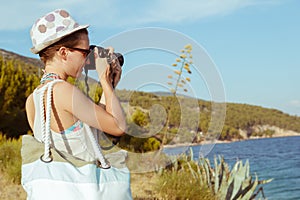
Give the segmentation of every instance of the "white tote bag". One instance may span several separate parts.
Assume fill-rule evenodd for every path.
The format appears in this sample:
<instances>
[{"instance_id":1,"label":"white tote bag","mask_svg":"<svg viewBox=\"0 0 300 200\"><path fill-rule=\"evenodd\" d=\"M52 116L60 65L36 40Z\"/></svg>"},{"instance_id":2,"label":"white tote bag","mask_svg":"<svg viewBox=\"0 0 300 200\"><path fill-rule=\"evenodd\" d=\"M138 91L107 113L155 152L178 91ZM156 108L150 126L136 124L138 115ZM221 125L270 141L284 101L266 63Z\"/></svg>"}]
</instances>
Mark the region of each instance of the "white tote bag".
<instances>
[{"instance_id":1,"label":"white tote bag","mask_svg":"<svg viewBox=\"0 0 300 200\"><path fill-rule=\"evenodd\" d=\"M132 199L130 187L130 173L125 163L125 156L126 152L121 151L109 154L104 159L99 144L95 142L94 136L91 131L88 134L92 142L98 162L96 163L83 161L75 158L69 154L58 151L50 145L50 129L51 93L54 82L49 84L47 94L46 121L42 129L45 135L44 144L37 141L33 136L28 135L22 136L22 147L21 151L22 159L22 177L21 182L27 194L27 200L97 200L101 199L110 200L123 200ZM110 162L115 164L109 166Z\"/></svg>"}]
</instances>

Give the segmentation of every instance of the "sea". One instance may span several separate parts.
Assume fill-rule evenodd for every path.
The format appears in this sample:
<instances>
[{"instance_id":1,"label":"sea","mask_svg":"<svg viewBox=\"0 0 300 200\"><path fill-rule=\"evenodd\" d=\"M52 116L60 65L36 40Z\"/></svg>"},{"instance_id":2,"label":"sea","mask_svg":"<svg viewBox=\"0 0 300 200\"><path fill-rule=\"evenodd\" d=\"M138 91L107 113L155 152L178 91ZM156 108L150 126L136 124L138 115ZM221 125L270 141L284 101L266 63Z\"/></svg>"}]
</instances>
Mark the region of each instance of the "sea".
<instances>
[{"instance_id":1,"label":"sea","mask_svg":"<svg viewBox=\"0 0 300 200\"><path fill-rule=\"evenodd\" d=\"M231 168L237 160L242 160L244 164L248 159L250 166L250 174L257 174L259 180L273 179L271 182L263 185L263 191L266 198L270 200L300 200L300 136L292 136L290 137L270 138L256 139L227 143L223 143L204 145L167 148L163 149L165 153L171 155L175 155L183 153L189 153L191 148L193 153L193 157L196 161L199 157L208 157L212 165L214 156L222 155ZM263 197L260 194L259 197Z\"/></svg>"}]
</instances>

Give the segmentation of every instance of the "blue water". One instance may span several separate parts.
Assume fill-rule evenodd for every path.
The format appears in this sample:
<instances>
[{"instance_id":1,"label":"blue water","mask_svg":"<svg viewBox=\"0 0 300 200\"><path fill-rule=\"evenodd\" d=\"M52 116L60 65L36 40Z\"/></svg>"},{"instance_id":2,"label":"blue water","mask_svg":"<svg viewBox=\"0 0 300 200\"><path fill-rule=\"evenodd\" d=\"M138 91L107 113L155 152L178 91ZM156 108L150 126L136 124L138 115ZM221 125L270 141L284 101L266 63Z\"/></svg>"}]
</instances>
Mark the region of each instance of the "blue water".
<instances>
[{"instance_id":1,"label":"blue water","mask_svg":"<svg viewBox=\"0 0 300 200\"><path fill-rule=\"evenodd\" d=\"M246 161L248 158L250 166L250 173L252 174L257 173L259 180L274 178L274 180L267 184L263 185L264 193L267 198L273 200L300 200L300 137L294 136L296 137L271 138L250 140L238 142L218 144L211 146L202 145L192 147L194 154L194 159L199 158L199 153L207 156L212 163L214 155L223 155L225 160L230 166L238 160ZM186 147L180 147L165 149L166 154L175 154L180 153L187 149Z\"/></svg>"}]
</instances>

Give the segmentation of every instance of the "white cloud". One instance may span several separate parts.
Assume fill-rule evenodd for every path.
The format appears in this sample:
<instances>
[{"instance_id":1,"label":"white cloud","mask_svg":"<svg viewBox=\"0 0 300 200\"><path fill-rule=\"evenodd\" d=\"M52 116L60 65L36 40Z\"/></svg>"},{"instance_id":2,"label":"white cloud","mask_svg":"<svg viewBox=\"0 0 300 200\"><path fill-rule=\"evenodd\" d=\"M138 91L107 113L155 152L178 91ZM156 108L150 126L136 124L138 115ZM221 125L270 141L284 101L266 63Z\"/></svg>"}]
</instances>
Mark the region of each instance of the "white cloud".
<instances>
[{"instance_id":1,"label":"white cloud","mask_svg":"<svg viewBox=\"0 0 300 200\"><path fill-rule=\"evenodd\" d=\"M293 107L300 108L300 100L291 100L288 104Z\"/></svg>"},{"instance_id":2,"label":"white cloud","mask_svg":"<svg viewBox=\"0 0 300 200\"><path fill-rule=\"evenodd\" d=\"M57 8L64 8L70 11L76 18L80 22L88 22L94 26L102 27L119 26L145 25L148 23L180 23L185 20L190 21L195 21L212 16L229 14L239 9L249 6L264 4L272 4L275 2L283 2L283 0L225 0L163 0L141 1L130 0L126 1L118 0L104 1L106 0L92 0L88 1L80 0L73 1L63 0L46 0L42 1L32 0L21 1L17 0L12 0L2 3L0 10L0 30L15 30L29 28L36 19L46 13Z\"/></svg>"}]
</instances>

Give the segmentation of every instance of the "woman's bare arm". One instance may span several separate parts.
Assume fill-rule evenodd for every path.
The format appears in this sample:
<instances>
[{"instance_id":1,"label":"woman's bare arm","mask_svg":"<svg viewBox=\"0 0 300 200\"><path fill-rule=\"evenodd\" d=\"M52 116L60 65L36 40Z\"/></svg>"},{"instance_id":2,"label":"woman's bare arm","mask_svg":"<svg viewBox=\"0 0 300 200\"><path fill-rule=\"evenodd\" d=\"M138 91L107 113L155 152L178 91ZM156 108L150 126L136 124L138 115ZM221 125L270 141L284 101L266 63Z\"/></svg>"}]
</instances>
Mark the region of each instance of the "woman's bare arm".
<instances>
[{"instance_id":1,"label":"woman's bare arm","mask_svg":"<svg viewBox=\"0 0 300 200\"><path fill-rule=\"evenodd\" d=\"M66 111L70 113L80 120L91 126L103 131L112 135L118 136L122 135L125 131L126 125L125 118L122 111L121 106L118 100L113 91L108 91L110 86L101 86L104 87L109 87L104 90L109 98L106 98L106 110L101 107L101 106L96 104L88 98L76 87L66 82L58 83L54 89L56 99L56 103L58 107L62 108Z\"/></svg>"}]
</instances>

